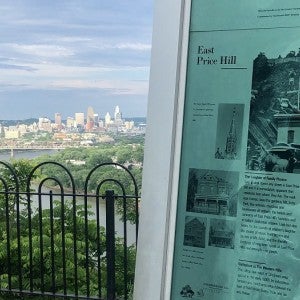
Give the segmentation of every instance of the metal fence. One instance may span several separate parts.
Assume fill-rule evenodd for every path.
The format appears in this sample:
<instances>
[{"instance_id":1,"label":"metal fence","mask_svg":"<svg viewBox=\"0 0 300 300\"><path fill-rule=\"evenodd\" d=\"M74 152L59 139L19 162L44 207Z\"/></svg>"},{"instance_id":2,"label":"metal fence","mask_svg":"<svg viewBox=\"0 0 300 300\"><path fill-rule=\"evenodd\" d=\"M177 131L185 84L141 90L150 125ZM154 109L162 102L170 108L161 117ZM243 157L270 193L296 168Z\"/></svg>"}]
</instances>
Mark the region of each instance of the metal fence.
<instances>
[{"instance_id":1,"label":"metal fence","mask_svg":"<svg viewBox=\"0 0 300 300\"><path fill-rule=\"evenodd\" d=\"M36 166L23 178L22 170L17 171L13 166L5 162L0 162L0 295L13 299L24 299L35 296L41 299L49 298L76 299L106 299L110 300L119 299L130 300L134 278L135 249L137 241L139 192L136 181L130 170L116 163L107 163L98 165L89 172L84 183L83 191L79 192L76 188L73 176L66 167L56 162L47 161ZM103 178L101 170L112 168L113 174L120 172L129 179L124 183L117 178ZM48 167L63 176L69 182L66 189L59 176L45 175L43 170ZM91 180L94 184L91 188Z\"/></svg>"}]
</instances>

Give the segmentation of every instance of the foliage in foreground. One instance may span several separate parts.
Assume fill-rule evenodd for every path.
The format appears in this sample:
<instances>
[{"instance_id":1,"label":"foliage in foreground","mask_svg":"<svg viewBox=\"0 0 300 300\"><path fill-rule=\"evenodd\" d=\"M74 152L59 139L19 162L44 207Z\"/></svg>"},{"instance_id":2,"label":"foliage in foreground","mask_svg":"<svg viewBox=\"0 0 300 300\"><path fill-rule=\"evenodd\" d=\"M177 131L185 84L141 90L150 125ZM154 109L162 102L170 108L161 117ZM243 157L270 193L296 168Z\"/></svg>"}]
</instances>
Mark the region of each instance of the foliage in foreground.
<instances>
[{"instance_id":1,"label":"foliage in foreground","mask_svg":"<svg viewBox=\"0 0 300 300\"><path fill-rule=\"evenodd\" d=\"M111 163L114 161L120 164L127 162L126 164L136 181L137 187L137 192L140 193L142 177L142 171L141 167L136 167L132 164L142 164L143 154L143 145L123 145L121 146L103 146L103 148L80 148L68 149L60 151L57 154L50 157L42 157L34 161L35 164L42 163L48 160L64 165L68 169L72 176L74 181L73 183L65 169L53 164L44 164L38 171L38 177L41 179L48 177L56 178L62 185L64 189L71 190L74 188L78 193L83 193L86 187L88 193L96 193L100 183L105 182L99 190L99 195L103 195L106 190L114 190L116 195L123 195L123 191L127 195L135 196L135 187L132 179L129 174L122 169L111 166L102 166L94 171L87 181L90 171L98 165L105 163ZM135 223L136 207L135 198L127 199L127 215L128 219L131 223ZM123 198L118 198L116 202L116 207L119 215L123 216ZM55 182L47 181L48 187L60 189ZM72 160L85 162L85 165L73 165ZM114 179L121 183L124 190L117 184L113 181L107 181L107 179Z\"/></svg>"},{"instance_id":2,"label":"foliage in foreground","mask_svg":"<svg viewBox=\"0 0 300 300\"><path fill-rule=\"evenodd\" d=\"M76 267L78 274L78 286L79 294L85 294L87 287L86 272L89 272L91 295L97 295L99 291L98 280L100 275L102 279L102 287L106 285L105 228L98 227L90 211L87 229L84 217L85 213L83 205L77 205L76 212L68 201L53 201L53 209L31 209L29 215L27 202L23 198L19 218L19 241L18 234L16 204L16 197L12 194L7 200L2 193L0 199L1 206L0 213L0 288L8 288L8 274L11 273L11 288L18 288L20 275L24 289L30 289L30 274L34 290L43 290L52 292L63 293L65 289L69 293L74 293L75 289L74 273ZM124 294L124 274L123 267L124 255L123 240L119 238L116 241L116 273L117 293L120 295ZM25 190L27 178L32 166L23 160L15 161L13 165L20 180L20 190ZM128 283L132 285L134 276L135 252L134 245L126 248L128 259ZM8 186L12 187L12 179L8 172L3 172L2 177L8 182ZM74 249L75 245L77 249L77 262L75 266ZM21 253L18 252L18 244L21 244ZM74 225L78 229L74 237ZM73 214L77 216L74 224ZM86 257L86 246L88 250L88 256ZM102 297L106 291L102 289ZM32 223L29 228L29 219ZM18 272L21 266L22 273ZM14 295L12 299L18 299ZM8 242L10 251L8 252Z\"/></svg>"}]
</instances>

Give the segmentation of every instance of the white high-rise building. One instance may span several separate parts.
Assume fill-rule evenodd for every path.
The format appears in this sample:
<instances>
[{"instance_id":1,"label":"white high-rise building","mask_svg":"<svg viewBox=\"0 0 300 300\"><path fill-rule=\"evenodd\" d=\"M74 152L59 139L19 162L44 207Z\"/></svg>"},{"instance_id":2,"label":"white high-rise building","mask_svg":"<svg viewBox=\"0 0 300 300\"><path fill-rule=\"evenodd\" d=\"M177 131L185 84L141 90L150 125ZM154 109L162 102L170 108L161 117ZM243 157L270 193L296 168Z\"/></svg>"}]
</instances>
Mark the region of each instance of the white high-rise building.
<instances>
[{"instance_id":1,"label":"white high-rise building","mask_svg":"<svg viewBox=\"0 0 300 300\"><path fill-rule=\"evenodd\" d=\"M75 121L77 126L80 125L80 126L84 126L84 113L80 112L76 113L75 114Z\"/></svg>"},{"instance_id":2,"label":"white high-rise building","mask_svg":"<svg viewBox=\"0 0 300 300\"><path fill-rule=\"evenodd\" d=\"M63 125L62 124L62 118L61 113L55 113L55 124L59 126Z\"/></svg>"},{"instance_id":3,"label":"white high-rise building","mask_svg":"<svg viewBox=\"0 0 300 300\"><path fill-rule=\"evenodd\" d=\"M94 114L94 121L96 125L99 121L99 114L95 113Z\"/></svg>"},{"instance_id":4,"label":"white high-rise building","mask_svg":"<svg viewBox=\"0 0 300 300\"><path fill-rule=\"evenodd\" d=\"M115 124L121 125L123 123L122 118L122 114L118 105L117 107L116 105L114 115L114 120Z\"/></svg>"},{"instance_id":5,"label":"white high-rise building","mask_svg":"<svg viewBox=\"0 0 300 300\"><path fill-rule=\"evenodd\" d=\"M103 120L99 120L98 125L98 127L103 128L104 127L104 123Z\"/></svg>"},{"instance_id":6,"label":"white high-rise building","mask_svg":"<svg viewBox=\"0 0 300 300\"><path fill-rule=\"evenodd\" d=\"M75 122L74 118L70 117L67 118L67 123L66 124L67 128L71 128L75 127Z\"/></svg>"},{"instance_id":7,"label":"white high-rise building","mask_svg":"<svg viewBox=\"0 0 300 300\"><path fill-rule=\"evenodd\" d=\"M90 105L87 110L87 122L94 122L94 111L92 107Z\"/></svg>"},{"instance_id":8,"label":"white high-rise building","mask_svg":"<svg viewBox=\"0 0 300 300\"><path fill-rule=\"evenodd\" d=\"M105 126L107 126L112 123L111 117L108 111L105 116Z\"/></svg>"},{"instance_id":9,"label":"white high-rise building","mask_svg":"<svg viewBox=\"0 0 300 300\"><path fill-rule=\"evenodd\" d=\"M115 107L114 118L115 119L116 119L120 113L120 109L118 105Z\"/></svg>"},{"instance_id":10,"label":"white high-rise building","mask_svg":"<svg viewBox=\"0 0 300 300\"><path fill-rule=\"evenodd\" d=\"M38 126L39 130L45 131L52 132L51 122L48 118L42 117L38 119L40 120L39 121Z\"/></svg>"}]
</instances>

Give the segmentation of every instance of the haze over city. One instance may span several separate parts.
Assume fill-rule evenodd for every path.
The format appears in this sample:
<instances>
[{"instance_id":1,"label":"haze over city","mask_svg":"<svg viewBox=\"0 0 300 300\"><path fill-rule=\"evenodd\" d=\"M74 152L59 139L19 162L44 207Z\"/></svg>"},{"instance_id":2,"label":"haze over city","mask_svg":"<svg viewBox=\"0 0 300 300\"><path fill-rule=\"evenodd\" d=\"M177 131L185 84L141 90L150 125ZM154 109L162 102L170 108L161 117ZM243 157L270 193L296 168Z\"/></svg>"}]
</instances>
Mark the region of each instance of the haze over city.
<instances>
[{"instance_id":1,"label":"haze over city","mask_svg":"<svg viewBox=\"0 0 300 300\"><path fill-rule=\"evenodd\" d=\"M121 105L124 117L137 117L146 115L150 53L151 49L152 14L152 2L148 0L141 1L133 0L124 0L113 3L109 1L41 1L28 0L0 3L1 18L0 23L1 44L0 57L0 119L4 120L13 119L24 119L39 116L47 116L52 117L57 111L64 115L70 115L80 111L85 111L87 106L91 105L102 117L116 105Z\"/></svg>"}]
</instances>

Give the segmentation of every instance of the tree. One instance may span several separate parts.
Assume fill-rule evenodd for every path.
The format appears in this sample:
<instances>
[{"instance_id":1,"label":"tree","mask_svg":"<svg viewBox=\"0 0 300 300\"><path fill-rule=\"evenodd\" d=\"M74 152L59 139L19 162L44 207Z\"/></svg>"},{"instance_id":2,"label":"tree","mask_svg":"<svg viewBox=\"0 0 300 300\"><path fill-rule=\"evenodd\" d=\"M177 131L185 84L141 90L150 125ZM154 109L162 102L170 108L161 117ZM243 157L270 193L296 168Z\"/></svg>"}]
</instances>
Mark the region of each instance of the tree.
<instances>
[{"instance_id":1,"label":"tree","mask_svg":"<svg viewBox=\"0 0 300 300\"><path fill-rule=\"evenodd\" d=\"M286 59L287 58L295 57L296 54L295 51L291 51L286 55Z\"/></svg>"},{"instance_id":2,"label":"tree","mask_svg":"<svg viewBox=\"0 0 300 300\"><path fill-rule=\"evenodd\" d=\"M119 147L116 152L117 162L121 164L126 164L124 163L128 162L132 161L132 150L130 146L122 146L124 147Z\"/></svg>"},{"instance_id":3,"label":"tree","mask_svg":"<svg viewBox=\"0 0 300 300\"><path fill-rule=\"evenodd\" d=\"M143 163L144 153L144 147L141 145L137 145L132 154L133 161L139 163Z\"/></svg>"},{"instance_id":4,"label":"tree","mask_svg":"<svg viewBox=\"0 0 300 300\"><path fill-rule=\"evenodd\" d=\"M2 174L0 183L2 190L7 192L7 196L4 194L0 194L0 223L4 223L4 220L9 219L10 224L15 224L16 213L17 203L22 207L19 209L25 210L25 205L27 204L27 200L25 194L27 186L27 179L34 165L28 160L24 159L19 160L14 160L11 165L12 169L2 164ZM22 194L10 193L11 191L16 192L17 187Z\"/></svg>"},{"instance_id":5,"label":"tree","mask_svg":"<svg viewBox=\"0 0 300 300\"><path fill-rule=\"evenodd\" d=\"M96 166L97 165L108 162L112 162L112 159L110 151L104 150L96 151L91 152L87 158L86 164L89 169L90 167L90 169Z\"/></svg>"},{"instance_id":6,"label":"tree","mask_svg":"<svg viewBox=\"0 0 300 300\"><path fill-rule=\"evenodd\" d=\"M105 146L101 148L97 148L67 149L59 152L58 154L51 157L52 160L67 166L74 178L76 190L79 192L83 192L86 178L90 170L102 163L115 161L115 159L122 164L126 162L133 164L137 162L141 163L143 155L143 145L120 145L112 147L110 146ZM135 196L135 188L129 175L122 170L113 166L103 167L96 171L90 179L88 187L88 191L95 192L100 182L109 178L117 180L122 183L126 190L126 194ZM70 188L71 184L70 180L63 169L54 165L49 164L42 167L42 176L55 177L61 182L64 187ZM133 223L136 221L136 204L135 199L127 199L127 204L128 220ZM139 167L131 167L130 170L134 177L139 188L141 187L142 175L142 169ZM100 194L104 194L107 189L115 190L115 194L122 195L122 191L116 183L108 182L103 187ZM117 212L121 217L123 214L123 198L119 197L116 202ZM79 159L79 157L87 163L83 166L75 166L71 163L65 162L70 159ZM38 159L38 162L42 162L43 160Z\"/></svg>"},{"instance_id":7,"label":"tree","mask_svg":"<svg viewBox=\"0 0 300 300\"><path fill-rule=\"evenodd\" d=\"M267 78L270 72L270 67L268 61L268 59L265 54L266 53L260 52L256 58L254 59L253 66L253 82L259 82Z\"/></svg>"},{"instance_id":8,"label":"tree","mask_svg":"<svg viewBox=\"0 0 300 300\"><path fill-rule=\"evenodd\" d=\"M44 209L33 209L28 216L28 202L24 202L18 220L20 222L19 231L17 226L6 226L7 215L4 203L4 217L0 221L0 288L8 288L9 283L8 279L11 278L11 287L17 289L21 275L24 289L30 289L31 276L34 290L39 290L74 293L75 289L74 274L77 267L79 294L85 294L87 289L86 282L86 272L89 272L91 295L97 295L99 290L98 284L99 266L101 266L100 274L105 285L106 275L105 229L98 226L96 221L92 216L93 212L87 211L88 224L85 219L86 211L83 205L72 206L71 202L57 196L55 200L51 200L50 208ZM124 273L122 266L124 256L123 239L116 238L116 262L117 294L123 295ZM20 183L21 191L25 190L27 179L32 167L28 161L15 161L13 167L14 171L18 174ZM128 259L128 271L127 276L129 284L133 284L135 255L135 248L131 246L125 249ZM10 224L18 222L15 212L15 204L9 214ZM5 170L8 186L12 186L11 191L15 191L12 178L9 172ZM55 276L55 286L53 285L52 270ZM74 247L77 247L77 255L74 254ZM22 273L19 273L19 264L21 265ZM13 299L18 299L15 295Z\"/></svg>"},{"instance_id":9,"label":"tree","mask_svg":"<svg viewBox=\"0 0 300 300\"><path fill-rule=\"evenodd\" d=\"M197 193L198 181L197 176L195 170L192 169L190 172L189 176L188 185L187 202L187 211L191 211L193 209L194 205L195 194Z\"/></svg>"}]
</instances>

